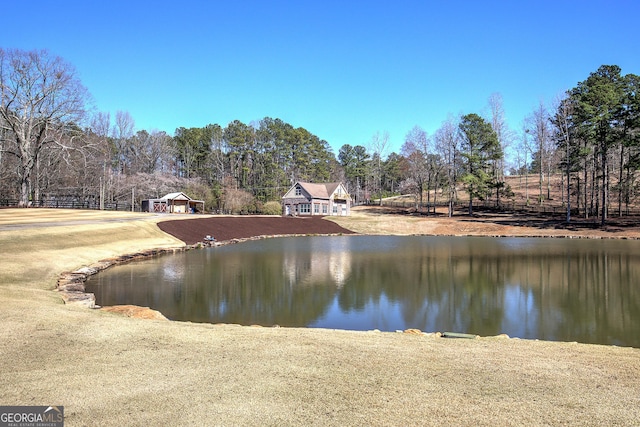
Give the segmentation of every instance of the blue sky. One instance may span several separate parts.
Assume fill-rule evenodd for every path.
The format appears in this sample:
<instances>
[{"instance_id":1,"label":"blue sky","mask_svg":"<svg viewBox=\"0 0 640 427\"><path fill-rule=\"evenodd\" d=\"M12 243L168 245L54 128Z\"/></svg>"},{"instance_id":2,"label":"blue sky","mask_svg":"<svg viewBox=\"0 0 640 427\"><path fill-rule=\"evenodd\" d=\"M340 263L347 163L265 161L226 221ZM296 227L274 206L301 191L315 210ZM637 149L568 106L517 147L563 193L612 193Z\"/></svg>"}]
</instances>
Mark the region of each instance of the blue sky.
<instances>
[{"instance_id":1,"label":"blue sky","mask_svg":"<svg viewBox=\"0 0 640 427\"><path fill-rule=\"evenodd\" d=\"M93 97L96 110L114 114L118 110L128 111L135 120L137 130L163 130L172 135L177 127L202 127L212 122L225 126L235 118L246 123L266 117L279 118L297 127L303 127L330 143L336 153L343 144L367 145L376 132L390 132L390 151L398 151L408 131L417 124L432 134L449 115L477 113L488 117L488 99L492 93L501 93L507 121L515 131L541 101L550 104L558 95L576 85L603 64L621 66L623 74L640 74L640 2L634 0L438 1L285 1L279 0L185 1L52 1L33 0L27 3L3 2L0 44L3 48L46 49L72 63Z\"/></svg>"}]
</instances>

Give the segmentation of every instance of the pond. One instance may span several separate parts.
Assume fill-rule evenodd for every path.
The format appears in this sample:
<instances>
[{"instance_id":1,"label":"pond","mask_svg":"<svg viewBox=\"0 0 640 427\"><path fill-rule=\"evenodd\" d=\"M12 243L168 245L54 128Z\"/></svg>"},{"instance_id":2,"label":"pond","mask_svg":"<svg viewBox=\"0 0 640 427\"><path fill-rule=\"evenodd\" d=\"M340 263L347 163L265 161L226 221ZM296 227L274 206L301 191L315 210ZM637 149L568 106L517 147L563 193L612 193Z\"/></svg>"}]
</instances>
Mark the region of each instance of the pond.
<instances>
[{"instance_id":1,"label":"pond","mask_svg":"<svg viewBox=\"0 0 640 427\"><path fill-rule=\"evenodd\" d=\"M487 336L505 333L512 337L640 347L640 242L627 240L584 240L580 239L401 236L318 236L267 239L186 252L117 266L95 276L87 282L87 292L94 292L99 305L135 304L156 309L172 320L250 325L334 328L338 329L395 331L413 328L428 332L459 332Z\"/></svg>"}]
</instances>

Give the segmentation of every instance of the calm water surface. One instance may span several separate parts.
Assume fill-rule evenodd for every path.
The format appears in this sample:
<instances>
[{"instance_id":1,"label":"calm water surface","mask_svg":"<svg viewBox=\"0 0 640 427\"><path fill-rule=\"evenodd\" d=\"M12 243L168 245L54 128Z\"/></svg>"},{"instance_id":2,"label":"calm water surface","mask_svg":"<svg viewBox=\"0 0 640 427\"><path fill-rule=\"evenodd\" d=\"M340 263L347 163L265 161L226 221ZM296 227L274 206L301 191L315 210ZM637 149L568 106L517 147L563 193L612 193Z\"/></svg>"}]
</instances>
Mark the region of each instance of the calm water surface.
<instances>
[{"instance_id":1,"label":"calm water surface","mask_svg":"<svg viewBox=\"0 0 640 427\"><path fill-rule=\"evenodd\" d=\"M607 344L640 347L640 241L514 238L362 236L274 238L188 252L114 267L90 279L86 291L95 293L98 305L134 304L159 310L170 319L200 322L250 324L388 331L415 328L425 331L448 331L490 335L505 333L512 337Z\"/></svg>"}]
</instances>

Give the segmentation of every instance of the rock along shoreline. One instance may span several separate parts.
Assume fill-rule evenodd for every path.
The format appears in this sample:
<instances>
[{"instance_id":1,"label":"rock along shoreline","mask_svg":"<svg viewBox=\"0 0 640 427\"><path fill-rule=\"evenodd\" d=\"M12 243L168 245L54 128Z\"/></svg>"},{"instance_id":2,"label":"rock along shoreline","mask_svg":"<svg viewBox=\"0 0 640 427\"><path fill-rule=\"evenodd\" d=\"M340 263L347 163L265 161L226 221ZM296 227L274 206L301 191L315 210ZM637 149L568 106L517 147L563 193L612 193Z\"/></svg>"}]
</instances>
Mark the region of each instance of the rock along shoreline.
<instances>
[{"instance_id":1,"label":"rock along shoreline","mask_svg":"<svg viewBox=\"0 0 640 427\"><path fill-rule=\"evenodd\" d=\"M203 240L194 244L171 248L152 249L105 259L69 272L64 272L59 275L55 289L60 295L65 304L95 309L103 308L95 304L95 294L86 292L86 281L92 276L114 266L131 262L140 261L160 256L174 254L190 250L221 246L269 238L315 236L329 236L341 234L282 234L280 235L264 235L220 241Z\"/></svg>"}]
</instances>

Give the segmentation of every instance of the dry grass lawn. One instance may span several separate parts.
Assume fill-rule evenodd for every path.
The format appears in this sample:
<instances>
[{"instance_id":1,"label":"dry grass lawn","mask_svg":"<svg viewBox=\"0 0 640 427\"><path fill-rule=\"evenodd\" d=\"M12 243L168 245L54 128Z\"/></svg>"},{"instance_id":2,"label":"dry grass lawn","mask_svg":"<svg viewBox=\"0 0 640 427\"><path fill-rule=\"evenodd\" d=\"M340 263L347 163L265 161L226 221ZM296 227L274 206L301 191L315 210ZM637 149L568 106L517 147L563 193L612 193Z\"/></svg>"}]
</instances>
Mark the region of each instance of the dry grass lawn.
<instances>
[{"instance_id":1,"label":"dry grass lawn","mask_svg":"<svg viewBox=\"0 0 640 427\"><path fill-rule=\"evenodd\" d=\"M640 239L640 229L637 218L621 220L617 218L611 218L608 226L598 227L592 219L573 218L571 224L566 224L564 217L527 216L511 214L477 213L471 217L458 213L452 218L446 217L446 209L439 210L436 216L400 213L403 209L396 209L374 206L354 208L350 217L328 217L328 219L344 227L361 234L422 235L481 236L561 237L586 238L623 238Z\"/></svg>"},{"instance_id":2,"label":"dry grass lawn","mask_svg":"<svg viewBox=\"0 0 640 427\"><path fill-rule=\"evenodd\" d=\"M410 334L287 328L263 328L133 319L105 312L64 305L53 289L58 274L112 256L151 248L181 246L181 242L161 232L155 224L165 217L127 213L5 209L0 211L0 392L2 405L65 405L65 425L319 425L323 426L368 425L638 425L640 414L640 349L496 338L461 340L438 338L432 334ZM338 220L345 228L373 233L422 234L437 231L442 225L420 217L383 218L367 212Z\"/></svg>"}]
</instances>

